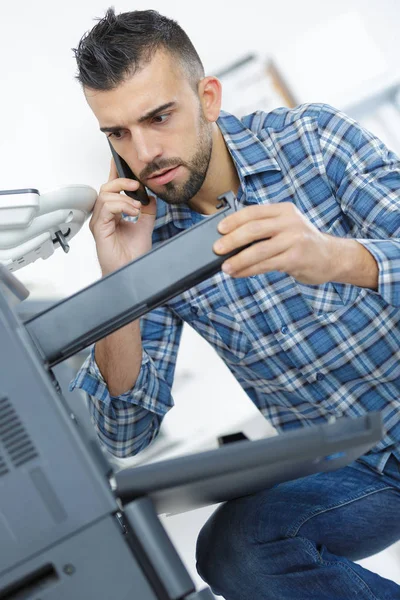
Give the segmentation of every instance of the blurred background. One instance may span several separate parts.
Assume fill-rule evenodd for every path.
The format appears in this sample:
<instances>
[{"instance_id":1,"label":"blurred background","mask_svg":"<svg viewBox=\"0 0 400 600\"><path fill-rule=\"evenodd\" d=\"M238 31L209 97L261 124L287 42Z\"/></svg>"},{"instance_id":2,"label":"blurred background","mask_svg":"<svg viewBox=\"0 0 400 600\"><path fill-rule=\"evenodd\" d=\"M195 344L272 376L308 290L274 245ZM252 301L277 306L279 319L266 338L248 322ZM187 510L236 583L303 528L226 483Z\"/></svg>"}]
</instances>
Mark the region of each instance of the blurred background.
<instances>
[{"instance_id":1,"label":"blurred background","mask_svg":"<svg viewBox=\"0 0 400 600\"><path fill-rule=\"evenodd\" d=\"M304 0L300 3L290 0L280 2L249 0L245 2L214 0L192 3L176 0L155 0L151 3L119 1L114 3L116 12L152 8L177 20L191 38L203 61L207 74L218 74L223 84L223 108L240 116L258 109L269 110L279 106L292 106L307 102L325 102L344 110L380 137L393 150L400 152L400 55L397 42L400 23L400 5L398 0ZM108 4L97 0L59 2L50 0L22 1L2 2L0 49L2 134L0 144L0 189L35 188L42 192L59 185L82 183L98 188L107 180L110 158L106 141L86 103L79 85L74 78L76 70L72 49L84 33L94 25L94 19L104 17ZM183 337L174 386L175 408L166 416L159 440L139 457L121 464L134 464L214 447L220 435L241 431L252 438L274 433L250 402L213 351L193 331L186 328ZM81 289L100 277L93 240L86 225L72 243L69 255L58 250L47 261L39 260L18 272L18 276L31 292L32 311ZM195 536L208 510L166 519L167 525L193 575L193 551ZM381 558L368 559L365 564L400 583L399 550L395 547ZM67 375L73 374L85 357L80 356L69 362ZM77 396L74 400L83 404L84 400Z\"/></svg>"}]
</instances>

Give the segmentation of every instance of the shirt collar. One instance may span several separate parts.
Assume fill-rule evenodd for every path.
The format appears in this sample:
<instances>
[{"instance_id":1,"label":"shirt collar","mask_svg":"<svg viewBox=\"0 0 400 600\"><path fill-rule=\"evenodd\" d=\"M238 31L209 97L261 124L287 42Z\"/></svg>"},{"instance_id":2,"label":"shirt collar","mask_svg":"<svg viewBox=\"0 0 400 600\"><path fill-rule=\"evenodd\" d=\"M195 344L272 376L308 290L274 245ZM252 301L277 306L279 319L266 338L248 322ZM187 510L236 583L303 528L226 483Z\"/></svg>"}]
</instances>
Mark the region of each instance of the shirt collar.
<instances>
[{"instance_id":1,"label":"shirt collar","mask_svg":"<svg viewBox=\"0 0 400 600\"><path fill-rule=\"evenodd\" d=\"M272 141L268 135L261 141L249 127L257 128L258 112L240 119L222 110L217 123L223 136L237 169L242 188L245 189L245 178L254 174L270 171L277 171L281 170L276 158L276 152ZM157 198L157 213L155 230L172 222L178 229L185 229L193 225L198 219L194 219L194 212L186 205L176 206L170 205Z\"/></svg>"},{"instance_id":2,"label":"shirt collar","mask_svg":"<svg viewBox=\"0 0 400 600\"><path fill-rule=\"evenodd\" d=\"M268 135L261 141L254 132L253 129L257 129L258 121L260 120L262 113L254 113L240 119L228 113L222 111L217 123L223 136L240 175L244 177L258 173L269 171L280 171L281 169L277 161L275 148L271 139Z\"/></svg>"}]
</instances>

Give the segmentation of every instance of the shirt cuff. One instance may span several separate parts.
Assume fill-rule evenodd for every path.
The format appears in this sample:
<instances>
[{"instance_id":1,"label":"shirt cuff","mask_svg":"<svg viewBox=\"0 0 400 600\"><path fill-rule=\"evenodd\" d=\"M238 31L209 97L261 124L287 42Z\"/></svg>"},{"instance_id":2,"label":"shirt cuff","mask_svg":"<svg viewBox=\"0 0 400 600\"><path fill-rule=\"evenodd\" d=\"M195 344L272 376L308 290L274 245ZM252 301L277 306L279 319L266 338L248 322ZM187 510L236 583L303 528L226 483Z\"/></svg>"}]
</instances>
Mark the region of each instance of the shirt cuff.
<instances>
[{"instance_id":1,"label":"shirt cuff","mask_svg":"<svg viewBox=\"0 0 400 600\"><path fill-rule=\"evenodd\" d=\"M167 390L165 384L161 385L155 368L149 356L143 349L142 354L142 362L138 377L133 387L126 392L118 396L110 396L106 383L95 360L94 345L89 355L74 379L70 384L69 388L70 392L79 387L93 397L108 405L112 404L113 399L134 405L139 406L162 417L166 414L173 405L173 400L171 395Z\"/></svg>"},{"instance_id":2,"label":"shirt cuff","mask_svg":"<svg viewBox=\"0 0 400 600\"><path fill-rule=\"evenodd\" d=\"M389 305L396 307L400 307L400 243L396 240L382 240L356 239L361 244L370 252L377 262L379 272L378 275L378 292Z\"/></svg>"}]
</instances>

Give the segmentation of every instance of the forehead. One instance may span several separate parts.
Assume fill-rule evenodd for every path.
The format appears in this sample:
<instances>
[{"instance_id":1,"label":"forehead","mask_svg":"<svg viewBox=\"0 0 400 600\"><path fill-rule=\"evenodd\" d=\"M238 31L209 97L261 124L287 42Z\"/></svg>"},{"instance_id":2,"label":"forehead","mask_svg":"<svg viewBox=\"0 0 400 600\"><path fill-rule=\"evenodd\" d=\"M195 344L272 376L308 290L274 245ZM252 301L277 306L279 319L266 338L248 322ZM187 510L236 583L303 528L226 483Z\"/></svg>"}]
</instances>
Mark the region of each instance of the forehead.
<instances>
[{"instance_id":1,"label":"forehead","mask_svg":"<svg viewBox=\"0 0 400 600\"><path fill-rule=\"evenodd\" d=\"M85 88L84 92L89 105L98 119L101 126L111 126L115 123L122 124L127 120L136 120L153 108L171 102L180 103L193 92L185 72L176 59L166 52L157 52L154 57L134 74L113 90L103 91L94 90Z\"/></svg>"}]
</instances>

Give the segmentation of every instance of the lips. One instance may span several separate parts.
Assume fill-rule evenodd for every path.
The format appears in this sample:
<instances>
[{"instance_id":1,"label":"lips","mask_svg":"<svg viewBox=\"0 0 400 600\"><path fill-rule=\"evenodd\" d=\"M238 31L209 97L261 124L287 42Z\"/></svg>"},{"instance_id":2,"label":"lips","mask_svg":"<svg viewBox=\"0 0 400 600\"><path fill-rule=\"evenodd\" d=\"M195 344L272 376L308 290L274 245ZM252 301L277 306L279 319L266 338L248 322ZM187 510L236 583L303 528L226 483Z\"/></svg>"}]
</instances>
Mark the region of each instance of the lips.
<instances>
[{"instance_id":1,"label":"lips","mask_svg":"<svg viewBox=\"0 0 400 600\"><path fill-rule=\"evenodd\" d=\"M161 184L159 185L165 184L173 180L176 175L180 166L179 164L178 166L171 169L169 169L163 172L159 175L149 177L148 180L149 183L154 185L155 184Z\"/></svg>"}]
</instances>

